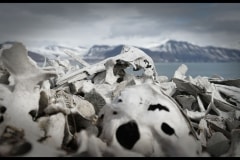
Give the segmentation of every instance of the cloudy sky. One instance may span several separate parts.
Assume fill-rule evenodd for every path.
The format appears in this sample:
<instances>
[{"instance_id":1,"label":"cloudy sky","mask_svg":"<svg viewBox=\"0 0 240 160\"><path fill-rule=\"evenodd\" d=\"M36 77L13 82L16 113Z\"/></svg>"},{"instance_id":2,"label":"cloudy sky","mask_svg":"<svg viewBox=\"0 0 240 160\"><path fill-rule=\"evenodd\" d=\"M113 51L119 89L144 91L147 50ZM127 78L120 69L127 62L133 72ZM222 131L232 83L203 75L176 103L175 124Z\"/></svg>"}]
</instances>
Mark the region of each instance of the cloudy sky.
<instances>
[{"instance_id":1,"label":"cloudy sky","mask_svg":"<svg viewBox=\"0 0 240 160\"><path fill-rule=\"evenodd\" d=\"M175 4L159 3L145 3L119 4L107 3L103 4L91 3L63 3L32 3L24 4L0 3L0 43L7 41L21 41L28 45L51 44L67 44L84 46L89 47L95 44L107 44L109 45L124 44L147 47L156 45L167 39L171 39L188 41L203 46L208 45L212 45L235 48L240 48L240 4L230 4L225 3L221 4L215 3L179 3Z\"/></svg>"}]
</instances>

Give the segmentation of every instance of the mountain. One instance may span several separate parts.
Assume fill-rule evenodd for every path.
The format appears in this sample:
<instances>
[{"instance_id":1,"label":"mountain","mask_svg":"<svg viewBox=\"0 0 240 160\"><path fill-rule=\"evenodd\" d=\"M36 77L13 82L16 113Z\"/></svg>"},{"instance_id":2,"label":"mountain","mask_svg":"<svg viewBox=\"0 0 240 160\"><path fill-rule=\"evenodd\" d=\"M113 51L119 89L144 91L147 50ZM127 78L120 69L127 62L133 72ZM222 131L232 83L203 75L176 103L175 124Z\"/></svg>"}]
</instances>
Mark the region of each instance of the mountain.
<instances>
[{"instance_id":1,"label":"mountain","mask_svg":"<svg viewBox=\"0 0 240 160\"><path fill-rule=\"evenodd\" d=\"M240 62L240 50L234 49L223 48L219 47L209 46L202 47L197 45L192 44L188 42L182 41L169 40L162 44L155 47L149 48L136 47L142 50L151 57L156 62L231 62L235 61L236 62ZM94 45L94 46L90 48L88 52L83 58L87 61L99 61L104 59L110 57L117 55L121 50L123 45L114 46L100 45Z\"/></svg>"},{"instance_id":2,"label":"mountain","mask_svg":"<svg viewBox=\"0 0 240 160\"><path fill-rule=\"evenodd\" d=\"M149 54L153 56L158 53L161 59L164 60L172 62L225 62L236 61L240 61L240 50L217 47L211 46L201 47L197 45L194 45L188 42L180 41L170 40L166 42L166 43L156 47L149 49L153 52Z\"/></svg>"},{"instance_id":3,"label":"mountain","mask_svg":"<svg viewBox=\"0 0 240 160\"><path fill-rule=\"evenodd\" d=\"M34 61L39 62L44 62L45 58L43 55L30 51L28 51L29 58L30 56Z\"/></svg>"},{"instance_id":4,"label":"mountain","mask_svg":"<svg viewBox=\"0 0 240 160\"><path fill-rule=\"evenodd\" d=\"M90 63L94 63L102 60L106 58L115 56L119 54L121 52L123 45L112 46L104 45L95 45L93 46L89 49L89 50L86 55L84 55L83 59L88 62Z\"/></svg>"},{"instance_id":5,"label":"mountain","mask_svg":"<svg viewBox=\"0 0 240 160\"><path fill-rule=\"evenodd\" d=\"M190 42L172 40L168 40L161 44L154 47L148 48L134 46L142 50L152 58L156 62L240 62L240 50L219 47L209 46L200 46L189 43ZM44 45L40 47L27 47L29 52L28 51L29 56L33 58L36 62L44 62L44 56L50 59L53 59L59 56L63 58L67 58L71 60L71 57L64 53L64 50L67 50L73 53L77 56L82 58L87 62L92 64L98 62L107 58L115 56L121 52L123 45L110 46L108 45L95 45L88 49L84 47L79 46L59 45L56 44L52 45ZM10 44L13 42L7 42L3 44Z\"/></svg>"},{"instance_id":6,"label":"mountain","mask_svg":"<svg viewBox=\"0 0 240 160\"><path fill-rule=\"evenodd\" d=\"M51 59L52 59L58 56L65 57L63 58L69 57L65 52L64 54L64 50L67 50L73 53L77 56L83 56L88 51L87 48L86 48L79 46L71 46L55 45L49 45L45 46L32 48L30 46L29 50L33 52L38 53L47 57Z\"/></svg>"}]
</instances>

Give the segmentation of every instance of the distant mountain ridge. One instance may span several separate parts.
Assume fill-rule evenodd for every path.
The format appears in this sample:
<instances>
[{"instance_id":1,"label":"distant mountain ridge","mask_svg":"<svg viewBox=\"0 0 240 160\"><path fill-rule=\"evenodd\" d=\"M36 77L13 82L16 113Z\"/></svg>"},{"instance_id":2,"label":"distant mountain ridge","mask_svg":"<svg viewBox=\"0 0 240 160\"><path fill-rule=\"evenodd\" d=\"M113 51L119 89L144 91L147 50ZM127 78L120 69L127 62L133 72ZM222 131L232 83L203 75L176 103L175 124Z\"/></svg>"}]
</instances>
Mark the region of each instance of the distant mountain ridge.
<instances>
[{"instance_id":1,"label":"distant mountain ridge","mask_svg":"<svg viewBox=\"0 0 240 160\"><path fill-rule=\"evenodd\" d=\"M30 51L41 54L42 55L46 56L51 59L57 57L55 56L68 57L68 55L64 53L64 50L67 50L73 53L78 56L83 56L88 50L88 49L83 47L77 46L71 46L55 45L46 45L48 46L43 46L38 48L34 47L36 48L29 48Z\"/></svg>"},{"instance_id":2,"label":"distant mountain ridge","mask_svg":"<svg viewBox=\"0 0 240 160\"><path fill-rule=\"evenodd\" d=\"M240 50L220 47L208 46L203 47L189 43L190 42L171 40L169 40L164 43L160 45L151 48L147 48L134 46L142 50L152 58L154 62L240 62ZM51 59L56 57L61 56L65 58L70 57L62 51L66 49L72 52L77 56L79 56L90 63L94 63L106 59L106 58L115 56L121 52L123 45L120 45L111 46L109 45L95 45L88 49L83 47L78 46L74 46L50 45L39 48L28 48L29 52L28 51L29 56L33 58L36 62L42 62L45 56ZM6 42L7 44L11 44L13 42Z\"/></svg>"},{"instance_id":3,"label":"distant mountain ridge","mask_svg":"<svg viewBox=\"0 0 240 160\"><path fill-rule=\"evenodd\" d=\"M142 50L151 57L156 62L240 62L240 50L217 47L211 46L201 47L197 45L194 45L188 42L180 41L170 40L165 43L161 45L151 48L136 47ZM114 56L120 52L123 45L112 46L106 47L106 45L102 46L98 45L90 48L88 53L84 56L84 59L89 60L93 60L95 56L96 57L103 59L113 56ZM98 50L102 50L99 53Z\"/></svg>"}]
</instances>

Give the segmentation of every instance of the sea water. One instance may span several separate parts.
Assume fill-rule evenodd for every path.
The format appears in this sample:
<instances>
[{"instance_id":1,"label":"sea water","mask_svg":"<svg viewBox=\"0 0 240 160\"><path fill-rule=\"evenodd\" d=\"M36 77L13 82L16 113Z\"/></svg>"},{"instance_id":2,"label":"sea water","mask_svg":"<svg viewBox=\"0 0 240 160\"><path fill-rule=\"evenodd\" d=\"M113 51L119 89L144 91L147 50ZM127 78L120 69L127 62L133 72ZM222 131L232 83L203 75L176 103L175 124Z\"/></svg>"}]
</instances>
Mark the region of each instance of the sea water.
<instances>
[{"instance_id":1,"label":"sea water","mask_svg":"<svg viewBox=\"0 0 240 160\"><path fill-rule=\"evenodd\" d=\"M222 63L186 63L183 62L179 63L155 63L155 67L157 71L159 76L166 76L170 79L173 77L174 73L178 68L181 64L185 64L188 68L186 75L187 76L192 76L193 78L197 76L201 76L212 77L213 75L217 75L222 77L225 79L240 79L240 62ZM133 71L133 69L134 68L130 67L126 69L127 72L136 75L141 75L143 72L143 70L137 71ZM78 64L80 63L76 62L71 65L80 65ZM43 65L39 63L39 67Z\"/></svg>"},{"instance_id":2,"label":"sea water","mask_svg":"<svg viewBox=\"0 0 240 160\"><path fill-rule=\"evenodd\" d=\"M155 67L157 71L159 76L166 76L170 79L172 78L175 72L181 64L185 64L188 68L186 75L187 76L195 77L199 76L206 77L211 77L215 75L217 75L222 77L225 79L240 79L240 63L234 62L230 63L155 63ZM143 72L143 70L137 71L132 71L132 67L125 70L129 73L131 73L135 75L141 75Z\"/></svg>"},{"instance_id":3,"label":"sea water","mask_svg":"<svg viewBox=\"0 0 240 160\"><path fill-rule=\"evenodd\" d=\"M193 76L191 77L202 76L211 77L214 75L218 75L224 78L225 79L236 79L240 78L240 63L234 62L230 63L155 63L155 66L157 71L159 75L163 75L169 77L167 78L172 78L174 74L174 73L181 64L185 64L188 68L186 75L187 76Z\"/></svg>"}]
</instances>

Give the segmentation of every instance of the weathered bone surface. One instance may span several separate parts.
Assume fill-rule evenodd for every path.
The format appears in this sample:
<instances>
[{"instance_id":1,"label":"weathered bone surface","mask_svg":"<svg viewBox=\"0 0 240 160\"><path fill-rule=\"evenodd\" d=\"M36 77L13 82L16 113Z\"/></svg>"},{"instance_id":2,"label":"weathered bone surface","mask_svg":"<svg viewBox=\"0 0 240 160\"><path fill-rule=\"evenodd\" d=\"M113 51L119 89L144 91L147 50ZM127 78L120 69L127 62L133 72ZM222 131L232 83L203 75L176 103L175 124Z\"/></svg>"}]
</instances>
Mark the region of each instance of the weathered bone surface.
<instances>
[{"instance_id":1,"label":"weathered bone surface","mask_svg":"<svg viewBox=\"0 0 240 160\"><path fill-rule=\"evenodd\" d=\"M108 74L107 74L105 78L105 82L112 84L116 80L117 76L113 75L114 73L113 69L114 65L123 63L123 65L132 65L135 70L138 70L142 68L144 69L144 75L146 76L150 76L155 82L157 79L157 73L152 59L142 51L136 48L128 46L124 46L120 54L114 57L110 58L109 58L94 65L85 67L75 72L69 74L59 79L57 82L58 85L61 85L65 83L69 83L87 78L89 75L93 75L102 71L106 70ZM115 80L110 78L112 78L115 77ZM112 66L112 71L111 69Z\"/></svg>"},{"instance_id":2,"label":"weathered bone surface","mask_svg":"<svg viewBox=\"0 0 240 160\"><path fill-rule=\"evenodd\" d=\"M171 141L175 142L179 139L188 137L190 130L189 125L181 113L176 105L166 96L160 91L156 90L154 85L144 84L146 85L137 85L130 87L125 88L120 94L120 96L116 97L112 103L107 105L102 109L104 110L100 115L105 117L103 119L102 134L99 136L109 143L119 143L122 147L136 151L142 153L146 156L151 154L155 149L153 142L155 138L151 137L147 138L143 138L147 133L152 135L151 131L151 127L155 127L157 131L162 137L170 142ZM138 134L142 136L140 139L132 142L127 142L121 138L128 136L123 133L131 130L127 125L125 130L122 124L128 124L128 123L132 124L129 127L136 125L136 131L133 128L132 132L140 132ZM194 141L189 140L190 144L194 145ZM170 119L162 117L175 117ZM180 144L184 149L184 144ZM193 153L191 149L189 154ZM192 149L195 147L189 147Z\"/></svg>"},{"instance_id":3,"label":"weathered bone surface","mask_svg":"<svg viewBox=\"0 0 240 160\"><path fill-rule=\"evenodd\" d=\"M198 77L185 76L188 68L184 63L176 71L172 80L163 75L158 76L152 59L141 50L130 46L124 46L121 52L117 56L109 58L96 64L91 65L67 50L63 51L80 63L82 67L74 66L67 60L55 59L46 61L48 67L45 63L41 69L27 54L27 50L23 44L16 42L9 46L4 46L0 51L0 156L49 156L53 157L60 156L79 156L102 157L106 156L121 157L157 157L162 156L177 157L240 156L240 140L239 136L240 114L240 86L239 79L233 80L224 80L221 76L207 77ZM144 69L142 76L136 76L128 73L124 70L131 65L134 70Z\"/></svg>"},{"instance_id":4,"label":"weathered bone surface","mask_svg":"<svg viewBox=\"0 0 240 160\"><path fill-rule=\"evenodd\" d=\"M26 48L20 43L15 43L11 48L4 50L1 55L1 59L2 63L11 75L13 77L14 83L12 86L0 86L4 88L0 95L3 100L0 105L6 106L5 120L3 123L6 125L12 125L29 131L25 133L30 135L38 134L41 132L37 131L36 123L30 121L31 119L29 112L34 109L38 108L39 93L39 88L38 84L44 80L49 78L53 76L56 76L54 72L48 72L44 71L39 68L33 63L29 59ZM1 126L5 126L2 123ZM30 134L33 132L35 134Z\"/></svg>"}]
</instances>

